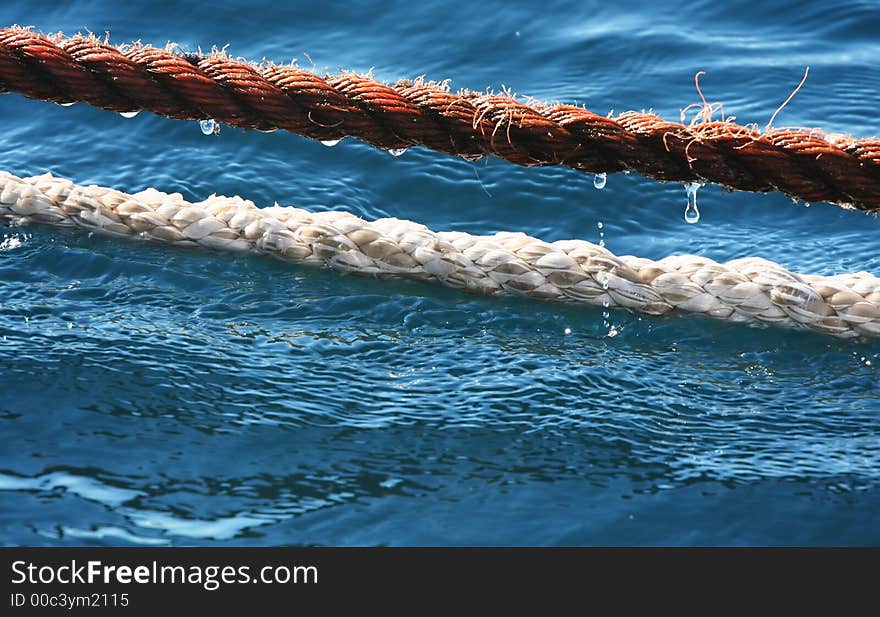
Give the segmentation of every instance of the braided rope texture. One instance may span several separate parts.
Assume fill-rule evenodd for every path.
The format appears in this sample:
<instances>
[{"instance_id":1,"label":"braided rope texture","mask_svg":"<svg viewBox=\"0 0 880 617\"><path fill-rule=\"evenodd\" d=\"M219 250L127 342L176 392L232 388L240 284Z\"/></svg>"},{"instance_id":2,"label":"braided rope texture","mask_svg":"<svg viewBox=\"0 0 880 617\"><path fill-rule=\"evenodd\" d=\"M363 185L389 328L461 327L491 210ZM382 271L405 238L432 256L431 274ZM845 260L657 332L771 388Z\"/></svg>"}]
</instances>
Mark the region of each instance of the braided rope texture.
<instances>
[{"instance_id":1,"label":"braided rope texture","mask_svg":"<svg viewBox=\"0 0 880 617\"><path fill-rule=\"evenodd\" d=\"M252 202L236 197L213 196L199 203L188 203L179 193L169 194L150 189L131 195L99 186L81 186L48 174L23 179L0 171L0 220L15 224L38 223L91 230L105 235L163 242L178 246L267 254L293 262L320 265L355 274L433 282L481 295L512 294L541 299L620 307L651 315L679 312L700 314L723 320L804 328L842 338L880 338L880 279L866 272L833 276L799 275L765 259L750 257L721 264L704 257L689 255L671 256L657 261L631 256L616 256L603 247L580 239L547 243L520 233L502 232L490 237L457 232L434 232L422 225L392 217L369 222L343 211L310 212L292 207L257 208Z\"/></svg>"},{"instance_id":2,"label":"braided rope texture","mask_svg":"<svg viewBox=\"0 0 880 617\"><path fill-rule=\"evenodd\" d=\"M650 113L627 112L614 117L601 116L578 106L533 102L527 105L511 95L451 90L445 85L420 79L388 85L354 72L322 77L301 68L265 62L259 65L231 58L223 52L183 54L140 44L117 47L91 36L43 36L23 27L0 28L0 92L16 92L31 98L66 103L81 101L119 113L145 110L176 119L212 119L232 126L265 131L281 129L326 142L352 136L389 151L418 145L471 159L492 154L519 165L563 165L586 172L601 173L631 170L663 181L708 182L743 191L780 191L796 199L828 202L872 212L880 211L880 139L825 134L820 130L768 129L707 120L687 125L668 121Z\"/></svg>"}]
</instances>

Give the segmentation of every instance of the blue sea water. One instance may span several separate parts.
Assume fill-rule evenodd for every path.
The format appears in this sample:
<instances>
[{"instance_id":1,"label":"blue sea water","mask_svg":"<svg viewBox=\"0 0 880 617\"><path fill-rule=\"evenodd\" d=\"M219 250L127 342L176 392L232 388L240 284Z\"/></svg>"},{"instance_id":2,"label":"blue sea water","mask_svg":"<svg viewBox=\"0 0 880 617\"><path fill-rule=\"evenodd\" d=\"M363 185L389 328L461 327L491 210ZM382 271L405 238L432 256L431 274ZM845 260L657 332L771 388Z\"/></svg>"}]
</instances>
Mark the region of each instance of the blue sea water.
<instances>
[{"instance_id":1,"label":"blue sea water","mask_svg":"<svg viewBox=\"0 0 880 617\"><path fill-rule=\"evenodd\" d=\"M689 317L658 318L508 298L479 298L428 285L370 280L258 258L169 249L48 229L0 228L0 545L706 545L880 544L880 348L803 332L752 328ZM228 45L232 55L312 66L318 71L371 70L383 81L426 75L474 90L507 87L524 96L584 104L598 112L650 109L670 119L698 99L693 76L703 70L703 92L741 122L764 125L810 67L807 83L774 123L868 136L879 133L875 96L880 88L880 4L874 1L672 2L508 1L338 2L11 1L0 3L0 24L32 25L43 32L109 31L114 42L177 43L186 50ZM688 251L721 261L756 254L803 273L880 272L878 219L825 204L794 204L785 195L731 194L710 185L699 190L700 223L684 223L685 189L631 175L611 175L601 191L588 175L561 168L521 168L496 159L469 162L415 147L397 158L348 138L334 148L283 132L266 134L223 127L220 136L204 136L195 122L177 122L142 113L131 120L81 104L66 107L0 95L0 168L19 175L52 174L135 192L150 186L198 200L214 192L314 209L344 209L366 218L393 216L419 221L437 230L521 231L546 239L604 239L610 251L654 258Z\"/></svg>"}]
</instances>

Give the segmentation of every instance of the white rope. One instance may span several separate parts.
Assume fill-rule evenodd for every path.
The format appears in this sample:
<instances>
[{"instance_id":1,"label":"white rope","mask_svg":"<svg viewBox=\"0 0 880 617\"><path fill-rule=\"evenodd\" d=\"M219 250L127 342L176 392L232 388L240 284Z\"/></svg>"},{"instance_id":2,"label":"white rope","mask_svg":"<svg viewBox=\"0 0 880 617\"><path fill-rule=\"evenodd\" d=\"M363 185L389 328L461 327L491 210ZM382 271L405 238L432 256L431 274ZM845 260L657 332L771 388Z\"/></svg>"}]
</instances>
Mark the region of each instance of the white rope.
<instances>
[{"instance_id":1,"label":"white rope","mask_svg":"<svg viewBox=\"0 0 880 617\"><path fill-rule=\"evenodd\" d=\"M212 196L200 203L188 203L179 193L167 194L151 189L132 195L97 186L82 187L48 174L24 179L0 171L0 219L16 224L41 223L70 228L78 227L108 235L158 241L176 245L268 254L298 263L321 264L351 273L431 281L478 294L516 294L535 298L622 307L657 316L677 310L730 321L771 324L810 329L841 338L880 337L880 279L866 272L828 276L794 274L772 261L751 257L720 263L704 257L689 255L671 256L657 261L631 256L615 256L603 247L579 239L547 243L520 233L502 232L490 237L456 232L434 232L415 222L390 218L368 222L346 212L310 212L292 207L257 208L252 202L236 197Z\"/></svg>"}]
</instances>

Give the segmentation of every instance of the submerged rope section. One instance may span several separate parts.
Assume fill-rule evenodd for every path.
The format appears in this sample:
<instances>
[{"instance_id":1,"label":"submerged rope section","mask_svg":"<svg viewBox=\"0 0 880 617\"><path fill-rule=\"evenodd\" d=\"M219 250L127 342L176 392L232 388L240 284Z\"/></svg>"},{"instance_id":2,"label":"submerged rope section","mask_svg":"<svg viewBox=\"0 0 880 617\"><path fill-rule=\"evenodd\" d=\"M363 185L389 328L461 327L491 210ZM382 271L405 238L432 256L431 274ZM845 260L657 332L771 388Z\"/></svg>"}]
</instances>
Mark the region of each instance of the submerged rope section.
<instances>
[{"instance_id":1,"label":"submerged rope section","mask_svg":"<svg viewBox=\"0 0 880 617\"><path fill-rule=\"evenodd\" d=\"M689 255L671 256L657 261L631 256L616 256L603 247L580 239L546 243L521 233L499 233L493 236L478 236L460 232L435 232L414 222L392 218L367 221L344 211L310 212L292 207L259 208L240 197L212 196L201 202L189 203L180 195L149 189L132 195L100 186L81 186L48 174L23 179L0 171L0 220L16 224L40 223L69 228L81 228L112 236L163 242L178 246L267 254L294 262L319 265L358 274L433 282L481 295L512 294L541 299L576 302L605 307L621 307L654 316L676 311L701 314L718 319L805 328L841 338L880 337L880 279L866 272L828 276L794 274L772 261L751 257L720 263L704 257Z\"/></svg>"},{"instance_id":2,"label":"submerged rope section","mask_svg":"<svg viewBox=\"0 0 880 617\"><path fill-rule=\"evenodd\" d=\"M128 113L145 110L176 119L214 120L238 127L265 131L280 129L328 142L351 136L390 151L418 145L471 159L492 154L519 165L563 165L586 172L600 173L632 170L663 181L708 182L743 191L776 191L811 202L824 201L868 211L880 211L880 139L825 134L820 130L759 128L709 120L689 125L664 120L653 113L628 112L609 118L573 105L522 102L512 95L450 90L445 84L419 80L388 85L355 73L321 76L295 66L282 66L267 62L258 65L231 58L224 53L182 54L141 44L117 47L91 36L43 36L21 27L0 29L0 91L64 104L79 101L117 112Z\"/></svg>"}]
</instances>

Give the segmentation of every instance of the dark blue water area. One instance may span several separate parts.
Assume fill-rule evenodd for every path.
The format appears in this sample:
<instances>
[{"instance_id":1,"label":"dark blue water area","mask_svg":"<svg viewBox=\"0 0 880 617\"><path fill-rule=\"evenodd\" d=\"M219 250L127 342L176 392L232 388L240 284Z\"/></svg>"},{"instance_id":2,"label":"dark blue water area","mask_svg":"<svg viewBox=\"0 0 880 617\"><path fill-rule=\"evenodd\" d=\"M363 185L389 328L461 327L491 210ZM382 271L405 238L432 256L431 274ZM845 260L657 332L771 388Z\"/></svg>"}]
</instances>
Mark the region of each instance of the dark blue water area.
<instances>
[{"instance_id":1,"label":"dark blue water area","mask_svg":"<svg viewBox=\"0 0 880 617\"><path fill-rule=\"evenodd\" d=\"M880 544L880 346L779 329L761 329L685 316L658 318L511 298L479 298L428 285L357 278L256 257L180 250L36 227L5 227L0 235L0 544L12 545L605 545ZM319 2L18 1L0 3L0 23L31 25L44 32L109 31L114 42L177 43L188 51L226 45L233 56L298 63L318 71L359 70L389 81L423 75L474 90L508 88L522 96L584 104L598 112L651 109L671 120L698 98L693 79L700 70L703 93L740 122L764 126L810 66L808 81L773 123L867 136L879 133L875 99L880 85L880 5L876 2ZM590 175L559 168L522 168L494 159L473 163L414 147L398 158L349 139L332 148L285 132L265 134L223 127L220 136L204 136L195 122L177 122L142 113L131 120L81 104L68 107L0 95L0 168L22 176L46 172L134 192L150 186L198 200L217 193L314 209L344 209L366 218L393 216L415 220L437 230L520 231L546 239L603 239L612 252L650 257L692 252L721 261L752 255L772 259L799 273L880 272L880 220L825 204L794 204L785 195L730 193L709 185L699 190L700 222L686 225L684 188L618 173L597 191Z\"/></svg>"}]
</instances>

